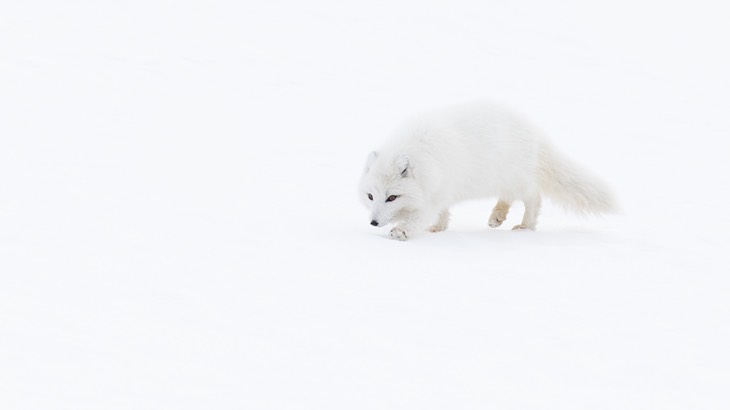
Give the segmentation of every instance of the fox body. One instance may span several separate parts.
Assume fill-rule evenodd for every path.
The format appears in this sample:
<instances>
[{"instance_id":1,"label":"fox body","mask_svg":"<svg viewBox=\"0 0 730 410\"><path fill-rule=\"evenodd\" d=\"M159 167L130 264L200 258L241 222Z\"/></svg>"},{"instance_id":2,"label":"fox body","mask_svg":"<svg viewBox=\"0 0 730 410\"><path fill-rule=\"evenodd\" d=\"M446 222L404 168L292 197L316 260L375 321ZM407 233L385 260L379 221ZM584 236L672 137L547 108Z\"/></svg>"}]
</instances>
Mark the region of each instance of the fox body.
<instances>
[{"instance_id":1,"label":"fox body","mask_svg":"<svg viewBox=\"0 0 730 410\"><path fill-rule=\"evenodd\" d=\"M505 108L489 103L473 103L452 107L415 118L399 128L387 144L368 156L360 184L360 198L370 211L370 223L374 226L394 225L390 231L391 239L406 240L414 233L428 229L434 233L448 228L449 209L453 204L467 200L494 197L499 198L489 218L489 226L498 227L504 221L512 203L518 200L524 202L525 210L522 221L514 230L535 229L543 194L576 213L608 213L615 210L614 201L608 189L602 182L556 151L541 132Z\"/></svg>"}]
</instances>

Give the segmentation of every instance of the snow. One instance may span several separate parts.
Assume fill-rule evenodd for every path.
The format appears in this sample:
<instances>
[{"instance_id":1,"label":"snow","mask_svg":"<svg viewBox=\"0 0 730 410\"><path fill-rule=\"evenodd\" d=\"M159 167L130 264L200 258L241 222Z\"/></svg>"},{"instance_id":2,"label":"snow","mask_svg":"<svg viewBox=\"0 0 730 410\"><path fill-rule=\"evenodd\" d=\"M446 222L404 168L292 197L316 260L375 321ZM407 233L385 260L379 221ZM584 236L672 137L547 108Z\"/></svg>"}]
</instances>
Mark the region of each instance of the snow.
<instances>
[{"instance_id":1,"label":"snow","mask_svg":"<svg viewBox=\"0 0 730 410\"><path fill-rule=\"evenodd\" d=\"M138 1L116 2L5 2L0 12L0 409L488 409L725 409L730 401L730 301L730 219L728 215L730 55L725 41L730 34L721 2L670 4L663 2L448 2L221 2ZM624 212L618 216L592 219L573 216L547 202L536 232L509 232L521 215L516 206L501 229L487 228L492 201L474 201L453 208L451 229L401 243L386 239L387 230L370 227L367 213L357 199L357 181L368 152L378 146L401 121L423 110L478 98L508 103L541 125L560 150L606 180L616 191Z\"/></svg>"}]
</instances>

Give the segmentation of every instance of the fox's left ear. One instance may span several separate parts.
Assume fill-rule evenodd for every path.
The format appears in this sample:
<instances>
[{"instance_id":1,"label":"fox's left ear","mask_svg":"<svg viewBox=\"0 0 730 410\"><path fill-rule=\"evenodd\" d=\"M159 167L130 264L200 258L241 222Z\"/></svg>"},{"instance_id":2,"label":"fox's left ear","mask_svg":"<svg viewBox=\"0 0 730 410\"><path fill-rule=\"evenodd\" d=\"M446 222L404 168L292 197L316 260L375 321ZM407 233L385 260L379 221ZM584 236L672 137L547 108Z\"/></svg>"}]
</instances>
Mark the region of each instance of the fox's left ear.
<instances>
[{"instance_id":1,"label":"fox's left ear","mask_svg":"<svg viewBox=\"0 0 730 410\"><path fill-rule=\"evenodd\" d=\"M405 154L401 154L396 157L395 164L396 169L400 174L404 178L413 176L413 169L412 160Z\"/></svg>"},{"instance_id":2,"label":"fox's left ear","mask_svg":"<svg viewBox=\"0 0 730 410\"><path fill-rule=\"evenodd\" d=\"M378 155L376 151L372 151L368 156L367 160L366 161L366 165L363 173L367 173L376 159L377 159Z\"/></svg>"}]
</instances>

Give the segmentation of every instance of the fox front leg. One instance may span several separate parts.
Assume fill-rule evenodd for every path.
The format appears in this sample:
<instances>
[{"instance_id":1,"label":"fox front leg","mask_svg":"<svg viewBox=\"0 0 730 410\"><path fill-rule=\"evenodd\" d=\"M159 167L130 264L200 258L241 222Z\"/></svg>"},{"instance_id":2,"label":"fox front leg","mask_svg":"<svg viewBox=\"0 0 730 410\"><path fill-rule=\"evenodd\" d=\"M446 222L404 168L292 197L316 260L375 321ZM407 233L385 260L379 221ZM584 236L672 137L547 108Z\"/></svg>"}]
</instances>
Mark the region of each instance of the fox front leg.
<instances>
[{"instance_id":1,"label":"fox front leg","mask_svg":"<svg viewBox=\"0 0 730 410\"><path fill-rule=\"evenodd\" d=\"M430 226L429 231L432 232L439 232L443 231L447 229L449 224L450 214L448 207L440 212L438 219L434 224Z\"/></svg>"},{"instance_id":2,"label":"fox front leg","mask_svg":"<svg viewBox=\"0 0 730 410\"><path fill-rule=\"evenodd\" d=\"M405 215L401 220L389 233L389 237L392 239L403 241L409 240L413 233L424 231L430 225L430 221L434 220L438 214L437 212L412 212Z\"/></svg>"}]
</instances>

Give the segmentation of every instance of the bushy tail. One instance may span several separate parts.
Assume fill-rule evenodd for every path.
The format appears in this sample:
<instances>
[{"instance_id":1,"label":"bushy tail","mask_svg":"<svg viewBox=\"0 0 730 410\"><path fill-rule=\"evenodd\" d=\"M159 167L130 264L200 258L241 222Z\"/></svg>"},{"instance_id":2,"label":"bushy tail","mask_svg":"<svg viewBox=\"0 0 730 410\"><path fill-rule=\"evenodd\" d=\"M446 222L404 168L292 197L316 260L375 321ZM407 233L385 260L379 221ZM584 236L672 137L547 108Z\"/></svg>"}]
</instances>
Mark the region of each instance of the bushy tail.
<instances>
[{"instance_id":1,"label":"bushy tail","mask_svg":"<svg viewBox=\"0 0 730 410\"><path fill-rule=\"evenodd\" d=\"M592 214L613 213L619 210L610 189L602 181L584 170L569 159L556 152L550 145L543 144L540 150L538 168L540 185L540 189L544 194L571 211L584 214Z\"/></svg>"}]
</instances>

